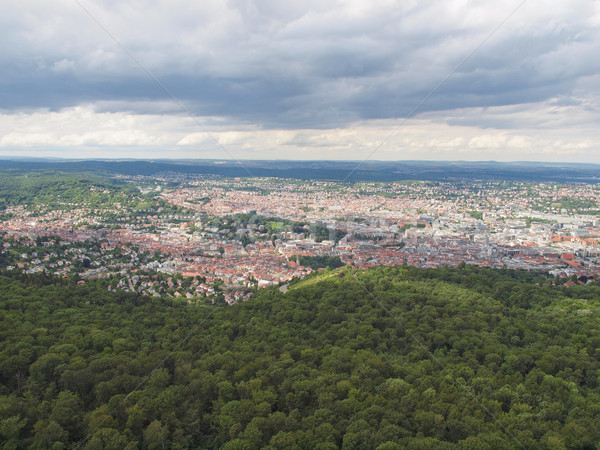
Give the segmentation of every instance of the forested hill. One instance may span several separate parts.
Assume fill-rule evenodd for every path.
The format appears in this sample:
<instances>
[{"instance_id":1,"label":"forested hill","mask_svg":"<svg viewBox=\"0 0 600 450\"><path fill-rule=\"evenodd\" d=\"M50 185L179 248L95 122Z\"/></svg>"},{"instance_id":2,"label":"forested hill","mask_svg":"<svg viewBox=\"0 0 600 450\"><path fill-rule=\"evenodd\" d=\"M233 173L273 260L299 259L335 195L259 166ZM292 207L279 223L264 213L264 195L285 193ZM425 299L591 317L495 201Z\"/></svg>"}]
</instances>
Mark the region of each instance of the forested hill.
<instances>
[{"instance_id":1,"label":"forested hill","mask_svg":"<svg viewBox=\"0 0 600 450\"><path fill-rule=\"evenodd\" d=\"M597 183L600 178L600 164L582 163L507 162L482 161L477 162L461 161L313 161L265 160L188 160L161 159L157 160L100 160L46 159L42 158L14 160L0 158L0 170L81 172L108 175L121 174L150 176L160 173L172 173L190 175L212 175L227 177L276 177L306 180L333 180L353 182L362 181L389 182L405 180L448 181L467 180L576 183L586 182Z\"/></svg>"},{"instance_id":2,"label":"forested hill","mask_svg":"<svg viewBox=\"0 0 600 450\"><path fill-rule=\"evenodd\" d=\"M364 272L344 268L319 273L290 285L286 293L267 288L247 303L232 307L198 306L122 293L109 294L99 280L79 287L69 280L0 277L0 376L0 447L78 448L340 448L595 448L600 441L600 388L598 384L600 353L600 288L595 285L555 288L543 275L468 267L430 270L403 267L374 269Z\"/></svg>"},{"instance_id":3,"label":"forested hill","mask_svg":"<svg viewBox=\"0 0 600 450\"><path fill-rule=\"evenodd\" d=\"M8 206L21 205L43 205L47 207L63 208L68 204L96 207L117 202L125 204L136 200L140 193L133 188L108 177L90 173L68 173L48 170L27 172L16 170L5 170L0 172L0 211Z\"/></svg>"}]
</instances>

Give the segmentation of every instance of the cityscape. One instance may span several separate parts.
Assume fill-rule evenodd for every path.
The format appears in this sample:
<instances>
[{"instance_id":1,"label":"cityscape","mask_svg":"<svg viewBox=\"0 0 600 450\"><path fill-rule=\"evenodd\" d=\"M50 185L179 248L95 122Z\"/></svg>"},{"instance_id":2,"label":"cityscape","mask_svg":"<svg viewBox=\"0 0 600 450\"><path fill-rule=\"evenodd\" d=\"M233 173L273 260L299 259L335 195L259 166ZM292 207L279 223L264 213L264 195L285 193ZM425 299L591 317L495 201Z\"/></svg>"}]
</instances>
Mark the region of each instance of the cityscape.
<instances>
[{"instance_id":1,"label":"cityscape","mask_svg":"<svg viewBox=\"0 0 600 450\"><path fill-rule=\"evenodd\" d=\"M267 0L199 1L29 0L3 3L0 36L0 449L156 450L213 449L231 450L600 449L600 10L600 1L549 2L445 1Z\"/></svg>"},{"instance_id":2,"label":"cityscape","mask_svg":"<svg viewBox=\"0 0 600 450\"><path fill-rule=\"evenodd\" d=\"M132 190L126 191L91 185L84 188L93 195L112 200L92 204L88 195L75 202L61 201L59 193L54 203L8 205L0 223L4 254L25 247L11 262L6 258L5 268L30 273L45 272L58 276L76 276L83 284L87 278L112 278L108 289L119 289L157 296L163 294L196 301L220 295L229 304L250 299L252 289L278 284L283 290L287 282L323 268L349 265L361 269L379 266L407 265L426 268L467 264L487 267L544 271L567 283L582 283L597 278L600 273L598 256L600 233L600 188L595 184L473 181L451 182L437 181L371 182L309 181L278 178L238 178L167 173L154 175L115 175L114 180Z\"/></svg>"}]
</instances>

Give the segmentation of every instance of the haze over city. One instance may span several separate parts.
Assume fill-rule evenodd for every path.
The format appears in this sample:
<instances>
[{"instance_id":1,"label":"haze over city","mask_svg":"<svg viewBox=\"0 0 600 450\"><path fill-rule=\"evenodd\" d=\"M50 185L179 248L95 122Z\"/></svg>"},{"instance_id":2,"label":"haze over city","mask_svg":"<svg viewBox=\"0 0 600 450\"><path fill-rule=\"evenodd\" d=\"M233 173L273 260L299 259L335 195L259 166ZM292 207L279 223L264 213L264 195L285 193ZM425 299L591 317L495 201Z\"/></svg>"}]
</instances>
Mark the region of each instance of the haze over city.
<instances>
[{"instance_id":1,"label":"haze over city","mask_svg":"<svg viewBox=\"0 0 600 450\"><path fill-rule=\"evenodd\" d=\"M0 108L0 157L25 156L95 158L184 158L398 160L462 160L600 162L599 97L600 7L598 1L550 2L434 1L430 2L288 1L231 1L227 2L147 1L129 2L64 0L55 2L14 2L4 5L1 23Z\"/></svg>"}]
</instances>

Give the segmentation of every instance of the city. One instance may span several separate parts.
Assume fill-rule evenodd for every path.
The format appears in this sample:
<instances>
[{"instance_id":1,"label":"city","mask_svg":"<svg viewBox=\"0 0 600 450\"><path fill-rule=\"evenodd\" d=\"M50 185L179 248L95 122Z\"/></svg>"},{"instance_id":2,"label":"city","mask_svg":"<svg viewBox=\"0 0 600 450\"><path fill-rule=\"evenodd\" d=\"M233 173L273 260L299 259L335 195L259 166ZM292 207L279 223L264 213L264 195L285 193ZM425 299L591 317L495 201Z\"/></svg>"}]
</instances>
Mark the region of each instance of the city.
<instances>
[{"instance_id":1,"label":"city","mask_svg":"<svg viewBox=\"0 0 600 450\"><path fill-rule=\"evenodd\" d=\"M4 212L0 223L5 269L28 273L45 272L59 276L76 276L83 284L87 278L112 278L108 289L121 289L155 296L168 295L194 301L213 298L218 293L229 304L250 298L252 288L284 284L321 268L348 265L362 269L378 266L407 265L426 268L467 264L488 267L545 271L571 284L597 278L600 271L598 256L600 232L600 188L592 184L565 184L522 182L444 182L422 181L385 183L367 182L306 181L276 178L231 178L168 173L151 176L116 175L116 179L130 190L85 186L97 201L92 202L87 194L75 202L57 199L55 203L9 205Z\"/></svg>"},{"instance_id":2,"label":"city","mask_svg":"<svg viewBox=\"0 0 600 450\"><path fill-rule=\"evenodd\" d=\"M362 1L45 1L3 3L0 133L0 449L221 449L225 450L572 449L600 449L600 47L600 2Z\"/></svg>"}]
</instances>

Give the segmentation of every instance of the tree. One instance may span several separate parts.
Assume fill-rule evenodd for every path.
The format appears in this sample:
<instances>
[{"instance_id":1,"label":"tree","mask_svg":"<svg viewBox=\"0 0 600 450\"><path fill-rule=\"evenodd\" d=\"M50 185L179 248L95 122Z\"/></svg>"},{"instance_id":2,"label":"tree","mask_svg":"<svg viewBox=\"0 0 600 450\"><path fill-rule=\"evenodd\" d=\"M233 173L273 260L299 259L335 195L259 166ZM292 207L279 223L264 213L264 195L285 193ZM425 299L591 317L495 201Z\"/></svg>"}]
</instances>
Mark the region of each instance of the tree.
<instances>
[{"instance_id":1,"label":"tree","mask_svg":"<svg viewBox=\"0 0 600 450\"><path fill-rule=\"evenodd\" d=\"M23 429L26 425L28 421L25 417L23 420L20 415L10 417L0 420L0 434L3 444L6 448L13 447L18 447L19 438Z\"/></svg>"},{"instance_id":2,"label":"tree","mask_svg":"<svg viewBox=\"0 0 600 450\"><path fill-rule=\"evenodd\" d=\"M156 420L151 422L148 426L144 431L144 442L149 449L163 448L167 448L168 429L164 428L160 421Z\"/></svg>"}]
</instances>

